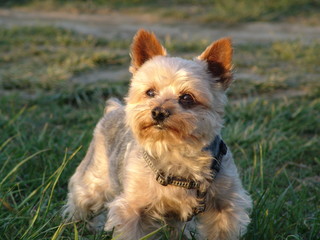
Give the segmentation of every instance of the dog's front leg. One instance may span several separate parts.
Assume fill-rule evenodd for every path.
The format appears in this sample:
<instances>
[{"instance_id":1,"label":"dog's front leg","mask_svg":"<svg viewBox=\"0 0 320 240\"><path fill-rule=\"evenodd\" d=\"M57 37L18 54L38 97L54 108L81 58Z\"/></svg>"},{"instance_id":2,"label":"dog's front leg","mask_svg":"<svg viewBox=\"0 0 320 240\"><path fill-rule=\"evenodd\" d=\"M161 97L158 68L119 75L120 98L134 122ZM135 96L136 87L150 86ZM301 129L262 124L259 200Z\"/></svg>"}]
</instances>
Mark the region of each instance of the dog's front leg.
<instances>
[{"instance_id":1,"label":"dog's front leg","mask_svg":"<svg viewBox=\"0 0 320 240\"><path fill-rule=\"evenodd\" d=\"M237 221L233 213L226 210L220 211L214 210L212 209L201 214L198 218L200 223L199 227L201 234L205 239L216 240L234 240L238 239L240 235L238 231L239 229Z\"/></svg>"},{"instance_id":2,"label":"dog's front leg","mask_svg":"<svg viewBox=\"0 0 320 240\"><path fill-rule=\"evenodd\" d=\"M105 226L105 231L110 231L114 228L114 236L119 240L135 240L139 239L147 234L150 230L146 222L148 221L146 215L142 220L142 215L148 204L144 201L139 201L139 199L134 200L126 198L124 194L118 196L115 200L108 204L109 211L108 214L108 219Z\"/></svg>"},{"instance_id":3,"label":"dog's front leg","mask_svg":"<svg viewBox=\"0 0 320 240\"><path fill-rule=\"evenodd\" d=\"M198 216L200 233L205 239L214 240L234 240L238 239L245 233L246 227L250 220L246 207L240 206L237 207L234 203L227 206L226 205L222 208L216 209L211 207L203 213Z\"/></svg>"}]
</instances>

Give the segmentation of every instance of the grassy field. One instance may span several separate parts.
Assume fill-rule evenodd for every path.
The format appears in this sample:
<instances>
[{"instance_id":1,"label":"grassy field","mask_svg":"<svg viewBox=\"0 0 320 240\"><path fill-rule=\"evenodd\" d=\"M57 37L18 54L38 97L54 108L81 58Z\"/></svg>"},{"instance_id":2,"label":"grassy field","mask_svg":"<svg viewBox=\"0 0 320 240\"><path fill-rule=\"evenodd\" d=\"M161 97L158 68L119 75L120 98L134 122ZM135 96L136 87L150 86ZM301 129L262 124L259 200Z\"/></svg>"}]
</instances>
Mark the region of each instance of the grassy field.
<instances>
[{"instance_id":1,"label":"grassy field","mask_svg":"<svg viewBox=\"0 0 320 240\"><path fill-rule=\"evenodd\" d=\"M84 222L63 224L60 216L67 192L67 181L84 155L89 144L94 126L102 114L105 99L111 96L123 97L127 91L128 79L114 83L108 83L108 79L88 84L69 81L72 77L97 70L118 69L128 66L130 60L126 51L129 47L130 41L108 41L52 27L18 27L10 29L0 29L0 204L0 239L111 239L111 233L94 234L85 230ZM301 42L280 41L268 44L245 44L235 46L235 73L247 73L258 78L246 77L238 78L233 84L229 93L230 102L227 108L226 121L223 137L232 150L244 184L254 199L254 208L248 232L242 239L250 240L315 240L320 238L320 201L319 197L320 147L320 80L320 41L315 41L307 45ZM170 53L190 57L202 51L209 42L164 42ZM163 239L168 239L164 230Z\"/></svg>"},{"instance_id":2,"label":"grassy field","mask_svg":"<svg viewBox=\"0 0 320 240\"><path fill-rule=\"evenodd\" d=\"M148 13L168 19L179 19L197 21L202 23L217 24L233 24L256 21L277 21L302 22L315 25L320 23L319 15L320 3L318 0L220 0L156 0L152 1L148 0L75 0L70 1L60 0L1 0L0 6L9 7L21 7L42 10L40 11L49 10L49 11L56 10L71 12L94 13L107 13L114 10L121 11L129 14L133 12L143 14Z\"/></svg>"}]
</instances>

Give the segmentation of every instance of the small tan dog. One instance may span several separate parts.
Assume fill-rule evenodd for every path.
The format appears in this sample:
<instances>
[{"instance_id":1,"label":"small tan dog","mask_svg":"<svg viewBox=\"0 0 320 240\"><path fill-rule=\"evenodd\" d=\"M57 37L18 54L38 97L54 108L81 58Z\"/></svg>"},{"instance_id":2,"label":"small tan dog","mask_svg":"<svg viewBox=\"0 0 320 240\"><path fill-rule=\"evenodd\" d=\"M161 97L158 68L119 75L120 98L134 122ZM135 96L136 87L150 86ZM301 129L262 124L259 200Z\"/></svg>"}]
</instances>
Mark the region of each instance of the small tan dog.
<instances>
[{"instance_id":1,"label":"small tan dog","mask_svg":"<svg viewBox=\"0 0 320 240\"><path fill-rule=\"evenodd\" d=\"M114 235L120 240L136 240L166 224L173 226L176 232L172 234L171 239L176 239L186 223L189 235L194 231L197 239L221 240L228 239L238 239L245 231L250 220L248 214L252 205L250 197L243 188L230 151L221 139L220 134L223 123L224 106L226 102L225 92L232 80L232 48L230 39L225 38L213 43L197 59L189 60L167 56L166 51L153 34L141 29L134 38L131 51L132 62L130 70L133 75L125 106L115 99L108 100L104 115L95 128L93 140L85 157L70 180L68 200L64 213L74 220L89 219L107 209L107 217L104 229L108 231L114 229ZM94 218L90 224L99 227L99 223Z\"/></svg>"}]
</instances>

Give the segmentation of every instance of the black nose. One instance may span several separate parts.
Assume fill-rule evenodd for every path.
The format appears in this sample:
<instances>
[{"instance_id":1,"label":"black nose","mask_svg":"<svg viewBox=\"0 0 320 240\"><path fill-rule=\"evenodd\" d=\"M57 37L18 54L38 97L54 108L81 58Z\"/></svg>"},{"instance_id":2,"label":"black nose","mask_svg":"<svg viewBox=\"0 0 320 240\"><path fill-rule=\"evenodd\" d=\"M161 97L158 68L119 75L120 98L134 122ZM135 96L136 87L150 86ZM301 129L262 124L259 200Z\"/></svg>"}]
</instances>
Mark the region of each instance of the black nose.
<instances>
[{"instance_id":1,"label":"black nose","mask_svg":"<svg viewBox=\"0 0 320 240\"><path fill-rule=\"evenodd\" d=\"M163 108L159 107L155 107L151 112L152 116L153 119L158 122L162 122L163 121L170 116L170 112L167 110Z\"/></svg>"}]
</instances>

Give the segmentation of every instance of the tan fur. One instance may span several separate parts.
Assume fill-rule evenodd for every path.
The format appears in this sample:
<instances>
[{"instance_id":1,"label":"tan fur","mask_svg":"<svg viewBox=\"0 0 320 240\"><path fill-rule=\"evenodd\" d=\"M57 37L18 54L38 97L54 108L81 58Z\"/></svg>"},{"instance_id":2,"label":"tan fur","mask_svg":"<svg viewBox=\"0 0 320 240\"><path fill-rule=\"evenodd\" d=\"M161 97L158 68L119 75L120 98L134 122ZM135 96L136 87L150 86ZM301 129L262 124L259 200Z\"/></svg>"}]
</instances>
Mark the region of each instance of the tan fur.
<instances>
[{"instance_id":1,"label":"tan fur","mask_svg":"<svg viewBox=\"0 0 320 240\"><path fill-rule=\"evenodd\" d=\"M109 100L103 117L95 128L93 140L85 157L70 180L68 199L65 214L74 219L86 219L107 209L107 218L104 230L115 230L115 236L124 240L135 240L157 229L165 223L176 227L176 232L171 236L174 240L198 203L196 197L196 190L190 190L170 185L162 186L155 179L155 174L142 157L142 151L146 151L154 160L153 165L168 175L182 176L201 182L201 189L209 191L206 198L207 208L205 212L194 217L192 221L187 223L187 229L197 229L197 239L221 240L228 239L238 239L245 231L249 220L248 211L251 207L251 199L242 186L230 149L223 159L221 169L215 180L211 182L211 172L210 168L212 157L210 152L203 150L220 133L223 123L224 107L226 103L225 90L231 82L232 52L230 39L223 39L211 44L196 60L186 60L179 58L166 56L166 52L154 35L142 30L135 37L131 49L132 61L131 70L133 74L128 95L124 107L117 99ZM152 116L151 111L158 107L170 113L163 122L159 123ZM179 99L187 93L194 99L191 105L183 105ZM95 218L90 225L100 226ZM151 89L155 95L150 96L146 93Z\"/></svg>"}]
</instances>

